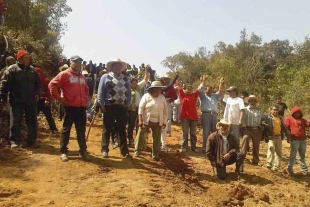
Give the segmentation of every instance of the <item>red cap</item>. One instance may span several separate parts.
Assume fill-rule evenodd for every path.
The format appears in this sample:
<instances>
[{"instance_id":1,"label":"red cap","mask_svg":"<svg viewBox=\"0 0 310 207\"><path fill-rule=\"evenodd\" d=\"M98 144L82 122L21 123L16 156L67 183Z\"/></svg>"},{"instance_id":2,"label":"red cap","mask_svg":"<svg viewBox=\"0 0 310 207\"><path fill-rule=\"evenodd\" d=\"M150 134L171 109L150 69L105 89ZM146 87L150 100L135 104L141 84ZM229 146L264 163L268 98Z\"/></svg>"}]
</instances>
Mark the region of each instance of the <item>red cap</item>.
<instances>
[{"instance_id":1,"label":"red cap","mask_svg":"<svg viewBox=\"0 0 310 207\"><path fill-rule=\"evenodd\" d=\"M19 60L24 54L29 53L25 50L19 50L17 54L17 60Z\"/></svg>"}]
</instances>

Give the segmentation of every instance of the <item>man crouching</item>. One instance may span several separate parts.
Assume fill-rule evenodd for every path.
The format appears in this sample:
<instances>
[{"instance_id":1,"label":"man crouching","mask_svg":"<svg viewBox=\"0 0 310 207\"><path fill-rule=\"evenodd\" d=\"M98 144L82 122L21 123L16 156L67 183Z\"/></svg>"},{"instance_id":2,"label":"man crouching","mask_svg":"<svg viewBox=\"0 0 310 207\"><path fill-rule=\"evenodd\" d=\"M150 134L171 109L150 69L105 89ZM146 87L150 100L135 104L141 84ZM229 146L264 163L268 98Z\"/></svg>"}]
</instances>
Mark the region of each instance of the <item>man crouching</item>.
<instances>
[{"instance_id":1,"label":"man crouching","mask_svg":"<svg viewBox=\"0 0 310 207\"><path fill-rule=\"evenodd\" d=\"M239 153L239 146L237 141L232 134L229 133L230 124L226 120L222 119L216 124L217 131L213 133L209 136L207 141L206 152L207 156L210 161L213 168L214 174L216 174L219 179L224 180L226 177L226 166L231 164L236 163L236 172L238 175L238 179L240 179L239 175L240 173L240 167L243 163L244 157L245 157L243 153Z\"/></svg>"}]
</instances>

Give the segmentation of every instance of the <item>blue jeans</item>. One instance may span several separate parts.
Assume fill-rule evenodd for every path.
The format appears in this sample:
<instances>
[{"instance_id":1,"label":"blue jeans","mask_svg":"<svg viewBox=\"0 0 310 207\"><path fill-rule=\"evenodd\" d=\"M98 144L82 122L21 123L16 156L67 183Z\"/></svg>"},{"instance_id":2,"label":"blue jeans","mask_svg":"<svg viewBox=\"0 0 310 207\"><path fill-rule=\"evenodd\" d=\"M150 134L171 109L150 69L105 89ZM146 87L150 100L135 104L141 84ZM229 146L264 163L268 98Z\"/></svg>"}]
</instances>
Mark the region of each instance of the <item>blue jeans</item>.
<instances>
[{"instance_id":1,"label":"blue jeans","mask_svg":"<svg viewBox=\"0 0 310 207\"><path fill-rule=\"evenodd\" d=\"M182 133L183 131L182 138L182 149L187 149L188 147L188 133L190 133L190 136L191 150L195 150L196 148L197 137L196 135L197 121L188 119L183 119L182 121L181 119L182 127Z\"/></svg>"},{"instance_id":2,"label":"blue jeans","mask_svg":"<svg viewBox=\"0 0 310 207\"><path fill-rule=\"evenodd\" d=\"M216 126L218 119L218 118L217 114L206 113L202 113L201 122L202 122L203 134L203 150L206 150L206 146L207 140L210 134L216 131Z\"/></svg>"},{"instance_id":3,"label":"blue jeans","mask_svg":"<svg viewBox=\"0 0 310 207\"><path fill-rule=\"evenodd\" d=\"M295 163L297 152L298 151L300 159L300 167L303 172L308 172L308 168L305 161L306 145L306 140L291 140L291 144L290 146L291 150L289 159L288 170L289 172L293 172L293 166Z\"/></svg>"}]
</instances>

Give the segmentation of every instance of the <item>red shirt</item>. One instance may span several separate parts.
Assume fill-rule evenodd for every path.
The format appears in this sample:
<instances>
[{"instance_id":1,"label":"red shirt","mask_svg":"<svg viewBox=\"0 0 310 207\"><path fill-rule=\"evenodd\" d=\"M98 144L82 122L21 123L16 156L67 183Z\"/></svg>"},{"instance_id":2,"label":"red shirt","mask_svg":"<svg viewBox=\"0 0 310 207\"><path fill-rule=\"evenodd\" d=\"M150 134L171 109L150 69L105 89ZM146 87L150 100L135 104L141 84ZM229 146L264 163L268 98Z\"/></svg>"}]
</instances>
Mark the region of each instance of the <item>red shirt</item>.
<instances>
[{"instance_id":1,"label":"red shirt","mask_svg":"<svg viewBox=\"0 0 310 207\"><path fill-rule=\"evenodd\" d=\"M193 120L198 121L198 117L197 112L196 105L199 93L199 90L195 90L192 94L187 94L181 89L179 89L179 94L181 102L181 112L180 119L189 119Z\"/></svg>"}]
</instances>

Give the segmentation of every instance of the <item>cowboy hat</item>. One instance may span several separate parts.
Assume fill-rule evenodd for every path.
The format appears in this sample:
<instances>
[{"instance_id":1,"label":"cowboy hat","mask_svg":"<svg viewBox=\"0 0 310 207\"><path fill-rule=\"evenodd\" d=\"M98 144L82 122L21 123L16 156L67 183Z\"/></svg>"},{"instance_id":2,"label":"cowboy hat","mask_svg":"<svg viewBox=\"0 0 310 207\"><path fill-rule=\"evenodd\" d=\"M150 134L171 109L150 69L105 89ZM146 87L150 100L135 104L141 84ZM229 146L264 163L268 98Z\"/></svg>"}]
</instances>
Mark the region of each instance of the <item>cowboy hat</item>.
<instances>
[{"instance_id":1,"label":"cowboy hat","mask_svg":"<svg viewBox=\"0 0 310 207\"><path fill-rule=\"evenodd\" d=\"M103 76L102 75L107 73L108 71L105 69L103 69L98 72L99 77Z\"/></svg>"},{"instance_id":2,"label":"cowboy hat","mask_svg":"<svg viewBox=\"0 0 310 207\"><path fill-rule=\"evenodd\" d=\"M113 64L116 63L120 63L122 66L122 71L127 68L127 63L122 61L120 60L122 59L117 58L107 63L107 71L111 71L112 67Z\"/></svg>"},{"instance_id":3,"label":"cowboy hat","mask_svg":"<svg viewBox=\"0 0 310 207\"><path fill-rule=\"evenodd\" d=\"M152 85L146 90L148 91L152 88L164 88L167 86L163 86L161 82L159 81L154 81L150 84Z\"/></svg>"},{"instance_id":4,"label":"cowboy hat","mask_svg":"<svg viewBox=\"0 0 310 207\"><path fill-rule=\"evenodd\" d=\"M244 100L247 104L249 100L256 100L254 101L259 102L259 98L254 95L251 95L245 98L244 99Z\"/></svg>"},{"instance_id":5,"label":"cowboy hat","mask_svg":"<svg viewBox=\"0 0 310 207\"><path fill-rule=\"evenodd\" d=\"M82 73L82 75L88 75L89 74L87 70L83 70Z\"/></svg>"},{"instance_id":6,"label":"cowboy hat","mask_svg":"<svg viewBox=\"0 0 310 207\"><path fill-rule=\"evenodd\" d=\"M70 67L66 64L62 65L64 66L59 67L59 70L60 72L65 70L69 68Z\"/></svg>"},{"instance_id":7,"label":"cowboy hat","mask_svg":"<svg viewBox=\"0 0 310 207\"><path fill-rule=\"evenodd\" d=\"M216 128L219 129L220 125L225 125L230 126L230 124L227 120L223 119L222 119L216 124Z\"/></svg>"}]
</instances>

